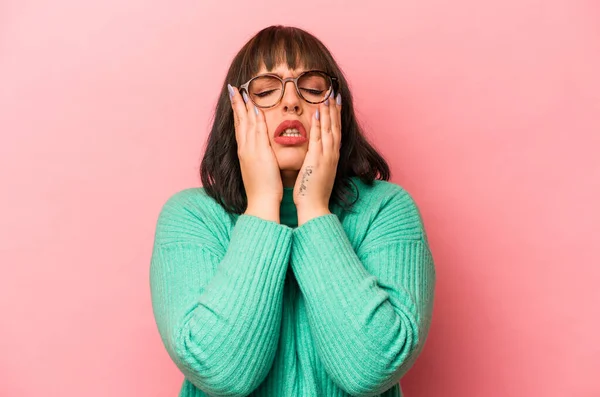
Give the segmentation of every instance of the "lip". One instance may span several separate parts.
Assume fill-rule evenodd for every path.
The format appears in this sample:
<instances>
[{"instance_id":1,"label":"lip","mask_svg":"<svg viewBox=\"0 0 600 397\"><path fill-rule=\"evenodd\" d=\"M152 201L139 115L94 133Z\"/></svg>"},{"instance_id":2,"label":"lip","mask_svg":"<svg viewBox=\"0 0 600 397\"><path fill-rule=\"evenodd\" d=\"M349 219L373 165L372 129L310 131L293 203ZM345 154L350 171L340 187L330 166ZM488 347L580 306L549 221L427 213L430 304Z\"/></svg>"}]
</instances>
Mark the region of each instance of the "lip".
<instances>
[{"instance_id":1,"label":"lip","mask_svg":"<svg viewBox=\"0 0 600 397\"><path fill-rule=\"evenodd\" d=\"M303 143L307 141L307 134L305 129L302 123L298 120L285 120L277 127L274 133L274 141L281 144L294 144ZM294 128L297 129L301 136L299 137L284 137L280 136L285 130L290 128Z\"/></svg>"}]
</instances>

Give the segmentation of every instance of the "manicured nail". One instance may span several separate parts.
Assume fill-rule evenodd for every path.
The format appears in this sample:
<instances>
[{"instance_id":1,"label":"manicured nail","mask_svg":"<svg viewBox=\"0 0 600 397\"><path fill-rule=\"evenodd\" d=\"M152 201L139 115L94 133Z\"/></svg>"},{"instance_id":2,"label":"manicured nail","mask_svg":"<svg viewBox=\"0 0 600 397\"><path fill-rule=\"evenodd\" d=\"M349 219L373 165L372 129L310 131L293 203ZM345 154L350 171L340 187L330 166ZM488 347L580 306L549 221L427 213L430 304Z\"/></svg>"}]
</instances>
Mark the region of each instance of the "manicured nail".
<instances>
[{"instance_id":1,"label":"manicured nail","mask_svg":"<svg viewBox=\"0 0 600 397\"><path fill-rule=\"evenodd\" d=\"M337 105L341 105L342 104L342 100L341 95L342 94L338 93L336 99L336 101Z\"/></svg>"},{"instance_id":2,"label":"manicured nail","mask_svg":"<svg viewBox=\"0 0 600 397\"><path fill-rule=\"evenodd\" d=\"M334 98L335 93L333 89L332 89L330 94L330 98Z\"/></svg>"},{"instance_id":3,"label":"manicured nail","mask_svg":"<svg viewBox=\"0 0 600 397\"><path fill-rule=\"evenodd\" d=\"M232 86L229 84L227 84L228 89L229 93L230 99L233 98L233 97L235 93Z\"/></svg>"},{"instance_id":4,"label":"manicured nail","mask_svg":"<svg viewBox=\"0 0 600 397\"><path fill-rule=\"evenodd\" d=\"M319 110L317 108L315 115L316 120L319 120L320 118Z\"/></svg>"},{"instance_id":5,"label":"manicured nail","mask_svg":"<svg viewBox=\"0 0 600 397\"><path fill-rule=\"evenodd\" d=\"M243 98L246 104L247 102L248 104L249 99L245 91L244 90L242 97L243 95Z\"/></svg>"},{"instance_id":6,"label":"manicured nail","mask_svg":"<svg viewBox=\"0 0 600 397\"><path fill-rule=\"evenodd\" d=\"M256 115L258 116L259 112L257 107L255 106L254 105L254 110Z\"/></svg>"},{"instance_id":7,"label":"manicured nail","mask_svg":"<svg viewBox=\"0 0 600 397\"><path fill-rule=\"evenodd\" d=\"M326 101L323 103L327 106L329 106L329 96Z\"/></svg>"}]
</instances>

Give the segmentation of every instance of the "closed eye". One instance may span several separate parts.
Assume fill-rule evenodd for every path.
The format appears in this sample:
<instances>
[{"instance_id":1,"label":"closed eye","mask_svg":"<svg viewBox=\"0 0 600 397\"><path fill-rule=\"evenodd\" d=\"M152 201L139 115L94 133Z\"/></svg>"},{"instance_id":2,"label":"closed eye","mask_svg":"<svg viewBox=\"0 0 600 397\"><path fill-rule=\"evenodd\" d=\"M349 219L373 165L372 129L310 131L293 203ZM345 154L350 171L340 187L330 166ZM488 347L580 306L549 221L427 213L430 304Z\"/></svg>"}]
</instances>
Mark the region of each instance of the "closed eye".
<instances>
[{"instance_id":1,"label":"closed eye","mask_svg":"<svg viewBox=\"0 0 600 397\"><path fill-rule=\"evenodd\" d=\"M304 88L301 88L301 90L313 95L321 95L326 90L320 90Z\"/></svg>"},{"instance_id":2,"label":"closed eye","mask_svg":"<svg viewBox=\"0 0 600 397\"><path fill-rule=\"evenodd\" d=\"M271 94L278 90L267 90L269 91L265 91L258 93L253 94L258 97L264 97Z\"/></svg>"}]
</instances>

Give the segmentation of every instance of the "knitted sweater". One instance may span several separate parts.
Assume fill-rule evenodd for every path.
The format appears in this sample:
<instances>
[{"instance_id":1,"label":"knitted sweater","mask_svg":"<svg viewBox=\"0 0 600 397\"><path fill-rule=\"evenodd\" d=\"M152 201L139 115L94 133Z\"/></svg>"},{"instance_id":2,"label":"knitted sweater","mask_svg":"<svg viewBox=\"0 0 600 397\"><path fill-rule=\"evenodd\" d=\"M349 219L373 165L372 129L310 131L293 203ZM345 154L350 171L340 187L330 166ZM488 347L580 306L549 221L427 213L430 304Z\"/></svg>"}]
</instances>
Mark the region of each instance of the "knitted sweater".
<instances>
[{"instance_id":1,"label":"knitted sweater","mask_svg":"<svg viewBox=\"0 0 600 397\"><path fill-rule=\"evenodd\" d=\"M403 396L399 381L417 359L427 338L433 307L435 269L419 209L407 191L394 183L376 180L371 187L354 178L360 197L350 212L335 205L329 206L332 213L314 218L298 227L292 188L285 188L280 208L281 224L250 215L229 214L201 188L190 188L177 192L168 199L159 214L150 268L150 282L153 310L160 337L170 357L185 377L178 397L256 396L275 397L298 396Z\"/></svg>"}]
</instances>

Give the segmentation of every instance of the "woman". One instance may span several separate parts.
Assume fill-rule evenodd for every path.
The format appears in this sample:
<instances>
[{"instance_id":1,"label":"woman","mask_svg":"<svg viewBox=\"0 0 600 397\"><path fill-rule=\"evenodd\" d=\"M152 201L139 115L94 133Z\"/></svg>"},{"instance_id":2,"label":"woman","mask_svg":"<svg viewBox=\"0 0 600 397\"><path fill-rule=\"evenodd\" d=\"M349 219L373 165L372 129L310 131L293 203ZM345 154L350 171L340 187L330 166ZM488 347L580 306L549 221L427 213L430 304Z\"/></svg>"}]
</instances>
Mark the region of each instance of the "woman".
<instances>
[{"instance_id":1,"label":"woman","mask_svg":"<svg viewBox=\"0 0 600 397\"><path fill-rule=\"evenodd\" d=\"M157 223L150 277L154 315L164 346L185 377L179 396L402 396L399 380L415 362L427 338L433 306L435 270L419 210L409 193L389 181L389 169L384 159L366 142L356 121L348 84L329 51L317 38L298 28L272 26L257 33L235 56L224 83L201 167L203 187L186 189L173 195L164 205Z\"/></svg>"}]
</instances>

